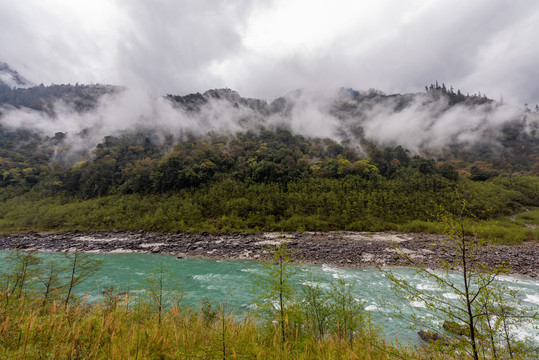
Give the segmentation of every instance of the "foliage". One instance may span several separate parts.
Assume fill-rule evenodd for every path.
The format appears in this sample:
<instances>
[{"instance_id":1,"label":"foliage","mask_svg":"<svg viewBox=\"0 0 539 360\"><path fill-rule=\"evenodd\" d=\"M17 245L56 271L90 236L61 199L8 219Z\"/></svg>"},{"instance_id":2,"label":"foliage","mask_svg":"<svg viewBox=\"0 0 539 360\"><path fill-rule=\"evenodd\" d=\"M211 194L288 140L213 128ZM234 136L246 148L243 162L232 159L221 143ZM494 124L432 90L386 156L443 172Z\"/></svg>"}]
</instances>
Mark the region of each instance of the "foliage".
<instances>
[{"instance_id":1,"label":"foliage","mask_svg":"<svg viewBox=\"0 0 539 360\"><path fill-rule=\"evenodd\" d=\"M517 321L521 327L525 321L537 320L538 314L533 314L529 317L524 316L527 310L529 314L531 309L517 311L510 306L511 302L518 301L518 294L500 281L499 277L508 271L507 265L490 266L477 260L479 254L489 251L488 243L466 230L465 215L470 215L468 198L461 197L457 192L457 206L453 213L441 208L438 217L445 226L444 231L445 238L436 246L442 246L455 257L452 262L440 261L436 270L430 269L418 259L406 256L417 270L418 275L435 281L438 287L437 291L433 292L416 287L405 280L396 276L389 271L385 273L391 281L397 294L407 300L421 304L435 318L443 322L445 330L436 328L428 329L438 333L433 345L454 353L467 354L475 359L484 358L504 359L525 358L530 355L532 350L526 347L527 343L518 339L510 326ZM425 317L414 316L411 321L431 328L426 323ZM449 271L455 267L461 272L453 277ZM499 345L503 338L503 346Z\"/></svg>"},{"instance_id":2,"label":"foliage","mask_svg":"<svg viewBox=\"0 0 539 360\"><path fill-rule=\"evenodd\" d=\"M285 344L290 336L294 333L295 326L299 320L297 315L298 307L298 297L294 289L293 276L297 274L299 269L297 265L292 263L292 254L284 242L280 244L269 247L266 260L262 263L264 268L263 272L259 274L256 280L256 287L253 294L258 297L255 302L257 311L265 316L267 324L271 326L272 323L277 324L280 337L281 344Z\"/></svg>"},{"instance_id":3,"label":"foliage","mask_svg":"<svg viewBox=\"0 0 539 360\"><path fill-rule=\"evenodd\" d=\"M320 339L324 338L328 334L333 334L341 341L351 341L359 336L363 336L367 333L375 330L368 313L365 309L364 304L360 299L356 299L356 287L354 282L348 282L342 278L338 278L330 284L328 289L322 288L317 280L312 278L311 274L302 287L302 307L310 329L315 338Z\"/></svg>"},{"instance_id":4,"label":"foliage","mask_svg":"<svg viewBox=\"0 0 539 360\"><path fill-rule=\"evenodd\" d=\"M146 280L146 294L149 300L148 302L156 309L159 324L161 323L163 314L167 308L178 305L177 303L181 298L181 294L177 293L178 288L177 283L171 275L169 270L164 264L159 264L152 272L147 275Z\"/></svg>"},{"instance_id":5,"label":"foliage","mask_svg":"<svg viewBox=\"0 0 539 360\"><path fill-rule=\"evenodd\" d=\"M160 142L152 141L152 134L140 131L105 137L89 157L73 164L64 132L45 138L29 130L11 130L0 127L0 232L38 230L54 231L80 229L93 230L123 229L132 230L217 232L238 231L297 231L352 230L363 231L421 229L437 231L438 227L425 227L423 223L434 210L432 204L437 203L449 208L452 202L452 189L457 186L474 189L479 195L470 206L480 217L498 219L525 211L539 203L539 179L530 167L526 170L509 169L506 165L487 161L463 161L460 155L449 155L438 159L415 156L401 146L382 147L373 143L365 143L366 154L357 153L351 145L337 143L332 139L306 138L283 129L250 131L233 135L208 134L204 136L189 136L177 141L167 138ZM502 221L489 236L503 242L510 241L509 233L517 231L514 243L537 238L538 230Z\"/></svg>"},{"instance_id":6,"label":"foliage","mask_svg":"<svg viewBox=\"0 0 539 360\"><path fill-rule=\"evenodd\" d=\"M61 296L65 289L66 285L62 283L62 273L67 269L61 266L58 262L51 260L45 264L41 264L38 275L37 274L37 279L41 286L41 290L40 295L42 299L42 306L45 307L49 302L59 300Z\"/></svg>"},{"instance_id":7,"label":"foliage","mask_svg":"<svg viewBox=\"0 0 539 360\"><path fill-rule=\"evenodd\" d=\"M262 359L374 359L380 360L401 359L425 359L422 354L409 349L391 347L375 334L368 341L360 338L354 339L354 343L337 341L329 337L319 340L293 344L283 348L259 326L255 317L250 315L239 317L228 313L225 330L226 342L225 353L219 339L223 332L221 323L217 321L208 326L201 315L189 308L172 307L168 310L160 323L148 303L127 307L125 302L121 302L114 311L101 304L72 305L67 313L52 303L42 311L39 298L21 298L20 306L10 306L0 319L0 353L2 358L27 360L49 358L60 359L176 359L180 358L229 359L255 358ZM445 358L438 354L434 359ZM0 302L4 296L0 294Z\"/></svg>"},{"instance_id":8,"label":"foliage","mask_svg":"<svg viewBox=\"0 0 539 360\"><path fill-rule=\"evenodd\" d=\"M85 280L89 278L99 271L102 261L92 258L87 254L76 251L72 253L66 253L65 255L68 261L68 264L66 268L67 276L67 281L65 286L66 290L66 295L64 303L66 308L67 308L69 302L72 298L73 290Z\"/></svg>"},{"instance_id":9,"label":"foliage","mask_svg":"<svg viewBox=\"0 0 539 360\"><path fill-rule=\"evenodd\" d=\"M297 328L288 334L284 344L280 340L280 327L264 327L257 313L241 314L221 304L214 310L206 301L198 312L192 307L175 304L160 308L154 303L160 299L161 285L166 269L159 267L154 276L157 282L148 282L147 291L157 296L133 298L131 294L119 295L112 289L105 289L107 296L101 301L89 304L79 302L65 308L54 301L43 302L47 283L37 281L35 290L21 297L17 291L11 295L3 289L0 293L0 357L8 359L40 359L44 358L65 359L121 359L125 358L154 359L192 358L221 359L251 358L268 359L294 358L299 359L327 358L336 359L422 359L423 355L407 348L389 346L375 329L357 327L343 338L342 327L330 325L345 314L351 315L348 286L343 283L336 286L335 291L338 308L344 304L347 310L343 312L332 307L328 313L325 336L317 337L309 332L311 321L310 313L297 308ZM27 280L40 278L41 271L32 274ZM20 278L22 274L17 271L14 276ZM7 301L11 296L16 297L15 301ZM162 282L169 289L170 283ZM43 269L51 269L47 263ZM439 359L441 355L428 358ZM343 294L342 301L337 299Z\"/></svg>"},{"instance_id":10,"label":"foliage","mask_svg":"<svg viewBox=\"0 0 539 360\"><path fill-rule=\"evenodd\" d=\"M352 342L355 337L367 329L372 328L362 300L356 299L354 294L355 284L348 282L341 278L339 278L332 283L328 293L330 308L330 314L328 324L330 331L338 336L339 339Z\"/></svg>"},{"instance_id":11,"label":"foliage","mask_svg":"<svg viewBox=\"0 0 539 360\"><path fill-rule=\"evenodd\" d=\"M351 176L344 179L306 179L285 185L273 184L247 184L239 180L228 178L193 189L184 189L171 194L142 195L134 194L104 196L95 199L81 200L72 195L60 194L45 197L33 191L5 201L0 208L0 232L94 230L130 230L200 232L265 231L318 231L341 230L366 231L398 230L407 231L441 232L444 227L438 223L429 223L430 218L428 214L436 211L436 203L448 208L453 206L452 184L445 185L444 190L434 191L425 190L433 182L415 181L410 176L405 183L397 180L380 178L371 182L358 176ZM536 221L530 217L538 211L529 205L530 212L518 203L532 204L534 191L523 193L507 189L504 182L488 181L479 186L469 181L460 181L463 188L472 187L478 194L468 206L476 212L483 211L482 218L496 218L498 222L491 222L482 236L500 243L518 243L539 238L539 229L531 227ZM514 178L514 183L518 182L533 184L533 177ZM507 218L512 211L524 212L513 220ZM472 218L469 223L482 225Z\"/></svg>"},{"instance_id":12,"label":"foliage","mask_svg":"<svg viewBox=\"0 0 539 360\"><path fill-rule=\"evenodd\" d=\"M277 338L283 349L292 345L315 341L323 341L329 336L337 341L353 343L359 341L372 341L372 346L377 341L371 337L380 331L372 323L362 301L357 299L355 284L339 278L330 284L329 288L323 288L308 269L291 262L293 255L284 243L270 247L266 252L266 260L263 271L256 278L256 286L253 290L256 297L255 304L256 313L260 316L267 330ZM298 283L302 284L298 292Z\"/></svg>"}]
</instances>

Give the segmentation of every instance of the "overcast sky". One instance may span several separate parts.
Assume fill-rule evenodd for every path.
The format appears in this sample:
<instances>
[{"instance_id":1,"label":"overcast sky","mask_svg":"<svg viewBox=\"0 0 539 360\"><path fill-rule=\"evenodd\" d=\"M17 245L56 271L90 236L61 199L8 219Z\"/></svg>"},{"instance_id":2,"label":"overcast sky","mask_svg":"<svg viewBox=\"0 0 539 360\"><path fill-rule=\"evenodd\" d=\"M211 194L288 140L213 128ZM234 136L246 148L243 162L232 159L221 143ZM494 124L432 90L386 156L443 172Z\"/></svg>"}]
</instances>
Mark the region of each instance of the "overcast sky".
<instances>
[{"instance_id":1,"label":"overcast sky","mask_svg":"<svg viewBox=\"0 0 539 360\"><path fill-rule=\"evenodd\" d=\"M111 83L143 88L155 94L185 94L213 88L230 87L244 96L272 99L297 88L328 88L344 86L361 90L375 88L387 92L419 91L435 80L471 93L480 92L494 98L535 105L539 100L539 1L533 0L334 0L328 1L302 0L0 0L0 60L8 64L34 83Z\"/></svg>"}]
</instances>

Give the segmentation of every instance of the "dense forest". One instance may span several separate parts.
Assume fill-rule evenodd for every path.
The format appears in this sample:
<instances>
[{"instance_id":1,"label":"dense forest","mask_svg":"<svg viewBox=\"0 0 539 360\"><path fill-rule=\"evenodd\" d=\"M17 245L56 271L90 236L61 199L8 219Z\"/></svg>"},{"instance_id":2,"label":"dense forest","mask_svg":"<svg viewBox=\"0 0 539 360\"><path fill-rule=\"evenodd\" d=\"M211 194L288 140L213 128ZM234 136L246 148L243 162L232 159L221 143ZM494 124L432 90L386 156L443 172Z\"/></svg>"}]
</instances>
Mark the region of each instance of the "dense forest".
<instances>
[{"instance_id":1,"label":"dense forest","mask_svg":"<svg viewBox=\"0 0 539 360\"><path fill-rule=\"evenodd\" d=\"M427 223L440 206L451 210L456 189L470 198L470 214L481 219L496 219L531 210L529 217L534 221L539 200L539 155L538 114L526 109L495 127L483 127L480 135L489 141L464 142L457 139L438 148L418 145L415 149L367 136L366 110L378 106L391 107L391 116L407 110L414 103L439 104L433 122L456 108L482 113L486 122L503 105L480 94L469 95L435 83L419 94L389 95L373 90L361 92L343 88L327 110L339 121L340 138L304 136L295 132L285 123L269 123L264 120L276 115L293 116L297 92L269 103L263 100L246 99L228 88L183 96L167 95L163 100L189 116L199 116L210 103L219 101L234 109L251 109L239 121L246 126L235 131L183 131L179 134L147 126L128 129L106 136L91 150L74 146L77 140L83 141L92 131L44 133L28 127L10 125L4 121L15 111L27 109L41 113L53 123L56 116L54 104L58 101L70 104L77 113L98 112L100 98L124 92L120 87L93 85L58 85L15 88L3 87L0 92L0 231L92 229L142 229L160 231L228 231L385 230L436 231L436 227ZM537 238L537 228L508 223L509 230L491 235L510 242Z\"/></svg>"}]
</instances>

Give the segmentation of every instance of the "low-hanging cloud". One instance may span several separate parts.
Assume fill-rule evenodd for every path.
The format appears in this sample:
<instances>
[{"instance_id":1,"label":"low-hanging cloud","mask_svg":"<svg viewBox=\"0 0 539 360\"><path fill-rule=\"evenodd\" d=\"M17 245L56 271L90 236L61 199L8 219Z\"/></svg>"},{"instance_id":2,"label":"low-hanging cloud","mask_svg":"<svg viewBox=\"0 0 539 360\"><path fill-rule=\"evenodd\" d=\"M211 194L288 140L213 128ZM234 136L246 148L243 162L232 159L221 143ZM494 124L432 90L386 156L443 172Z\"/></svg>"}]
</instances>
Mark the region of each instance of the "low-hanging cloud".
<instances>
[{"instance_id":1,"label":"low-hanging cloud","mask_svg":"<svg viewBox=\"0 0 539 360\"><path fill-rule=\"evenodd\" d=\"M459 104L449 107L445 96L433 102L426 94L418 94L413 99L403 110L395 111L394 100L377 104L370 110L366 111L365 118L362 125L366 138L375 140L382 144L401 145L415 153L421 153L421 151L438 151L451 144L472 145L479 143L493 143L497 140L491 136L499 134L504 124L524 119L524 112L522 106L498 103L489 103L477 105ZM530 118L537 124L537 115Z\"/></svg>"},{"instance_id":2,"label":"low-hanging cloud","mask_svg":"<svg viewBox=\"0 0 539 360\"><path fill-rule=\"evenodd\" d=\"M102 96L93 110L78 112L72 104L63 100L55 102L52 107L52 116L45 112L26 108L15 108L11 106L4 106L1 110L0 124L9 129L28 129L50 138L57 132L65 133L67 143L73 151L89 152L107 136L118 136L124 133L139 131L154 133L158 135L171 134L178 137L185 132L201 135L210 131L222 132L239 131L240 127L238 121L242 116L242 109L236 109L230 103L214 101L210 103L197 113L187 112L163 97L156 97L148 93L132 89L128 89Z\"/></svg>"},{"instance_id":3,"label":"low-hanging cloud","mask_svg":"<svg viewBox=\"0 0 539 360\"><path fill-rule=\"evenodd\" d=\"M463 103L449 106L447 97L423 93L387 96L373 90L355 93L346 89L324 90L300 90L292 92L272 102L242 98L236 93L228 89L205 93L206 102L195 111L189 110L165 97L159 97L134 89L124 89L101 97L94 109L82 112L77 111L69 101L57 101L53 106L53 115L30 109L5 106L1 110L0 125L9 129L29 129L51 138L58 131L67 135L63 146L68 145L72 152L89 154L106 135L118 136L125 133L142 132L163 139L171 135L178 141L187 133L202 136L208 133L229 134L263 128L285 128L296 134L311 137L328 137L338 141L347 141L361 150L361 140L373 141L384 146L402 145L416 154L437 152L452 144L466 146L488 142L496 144L498 135L506 123L525 120L530 129L539 127L539 113L527 112L520 106L491 101L480 104Z\"/></svg>"}]
</instances>

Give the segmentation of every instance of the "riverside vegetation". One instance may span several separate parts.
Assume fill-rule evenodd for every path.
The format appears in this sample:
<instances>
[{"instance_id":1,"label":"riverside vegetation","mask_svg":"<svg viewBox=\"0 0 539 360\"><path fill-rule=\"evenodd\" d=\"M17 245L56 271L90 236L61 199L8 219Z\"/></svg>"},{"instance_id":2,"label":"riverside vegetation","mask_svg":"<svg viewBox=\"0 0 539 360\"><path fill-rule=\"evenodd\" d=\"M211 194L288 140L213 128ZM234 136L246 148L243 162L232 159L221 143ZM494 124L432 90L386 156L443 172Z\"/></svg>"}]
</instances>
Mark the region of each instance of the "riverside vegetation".
<instances>
[{"instance_id":1,"label":"riverside vegetation","mask_svg":"<svg viewBox=\"0 0 539 360\"><path fill-rule=\"evenodd\" d=\"M476 360L483 359L509 359L533 357L539 354L536 344L531 345L526 343L526 339L518 339L514 329L531 323L539 332L539 314L535 308L523 308L519 309L515 306L519 301L517 293L499 280L500 276L508 273L509 269L507 263L489 264L479 261L480 255L492 251L488 243L476 234L468 235L465 229L464 216L474 216L467 211L468 201L457 194L459 210L456 214L441 208L437 215L445 226L444 237L440 239L440 245L449 247L455 258L450 261L439 259L435 269L430 268L416 258L401 252L411 262L419 276L433 280L439 292L428 292L395 275L390 271L386 272L397 294L404 299L421 304L424 309L422 316L415 314L410 318L413 323L421 323L425 326L425 314L442 322L444 331L435 327L427 331L422 330L418 334L425 340L433 342L435 347ZM459 268L459 273L455 278L449 275L450 268ZM447 336L448 332L459 336Z\"/></svg>"},{"instance_id":2,"label":"riverside vegetation","mask_svg":"<svg viewBox=\"0 0 539 360\"><path fill-rule=\"evenodd\" d=\"M194 358L238 359L249 358L272 359L310 359L319 358L368 359L417 358L419 354L408 348L388 345L381 337L379 332L370 322L362 306L350 294L350 286L340 281L329 292L309 285L303 293L295 290L289 276L297 267L290 262L289 253L284 246L273 251L273 262L268 263L267 271L256 282L262 291L255 312L239 314L225 304L213 304L203 300L198 309L182 304L182 294L167 275L166 269L159 267L150 275L144 295L136 296L129 293L118 293L112 288L103 289L104 300L88 305L83 298L73 298L71 292L77 284L71 280L89 275L100 265L80 253L69 255L69 266L63 267L56 263L41 264L33 253L14 252L9 259L13 266L1 277L0 308L0 357L12 359L161 359ZM279 298L280 307L271 306Z\"/></svg>"},{"instance_id":3,"label":"riverside vegetation","mask_svg":"<svg viewBox=\"0 0 539 360\"><path fill-rule=\"evenodd\" d=\"M9 265L0 278L0 357L12 359L188 359L192 358L219 359L418 359L462 359L469 345L455 321L457 331L443 331L445 341L413 348L387 342L371 319L361 300L355 298L354 283L338 277L328 288L320 287L316 278L297 263L285 244L269 247L265 255L264 270L253 277L253 291L255 298L251 311L246 313L230 307L227 302L215 304L203 299L198 306L190 305L184 300L190 295L181 292L181 287L162 265L152 270L142 291L120 292L112 287L103 287L101 300L87 304L85 296L75 291L82 278L89 279L101 264L83 253L66 254L66 262L42 262L31 252L12 252L8 259ZM479 320L476 324L480 359L508 359L506 349L511 349L512 359L531 359L537 351L514 338L514 327L508 326L503 334L504 345L496 347L495 357L482 349L492 349L488 336L498 337L501 333L485 332L485 328ZM493 302L482 297L479 305L488 304L490 315L499 309L505 311L502 317L506 325L522 317L504 301L501 309ZM489 294L498 294L506 289L487 284ZM492 317L497 322L488 329L499 331L501 322ZM300 272L302 286L296 286Z\"/></svg>"}]
</instances>

